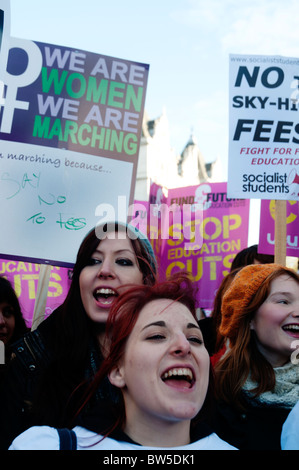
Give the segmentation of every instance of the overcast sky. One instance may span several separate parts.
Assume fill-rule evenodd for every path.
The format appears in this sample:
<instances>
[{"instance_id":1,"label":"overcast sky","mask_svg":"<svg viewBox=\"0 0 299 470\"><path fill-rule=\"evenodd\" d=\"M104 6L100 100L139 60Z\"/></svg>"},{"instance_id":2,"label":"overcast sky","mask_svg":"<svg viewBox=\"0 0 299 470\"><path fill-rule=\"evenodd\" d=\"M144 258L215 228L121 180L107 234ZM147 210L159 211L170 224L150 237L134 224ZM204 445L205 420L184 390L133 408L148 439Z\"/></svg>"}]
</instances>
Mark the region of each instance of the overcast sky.
<instances>
[{"instance_id":1,"label":"overcast sky","mask_svg":"<svg viewBox=\"0 0 299 470\"><path fill-rule=\"evenodd\" d=\"M171 144L179 154L187 142L192 131L207 162L220 158L225 172L228 158L228 58L230 53L278 55L299 57L298 0L204 0L153 0L149 1L133 0L52 0L46 3L39 0L11 0L11 36L65 46L150 64L150 69L146 100L146 109L150 118L158 117L165 107L170 126Z\"/></svg>"}]
</instances>

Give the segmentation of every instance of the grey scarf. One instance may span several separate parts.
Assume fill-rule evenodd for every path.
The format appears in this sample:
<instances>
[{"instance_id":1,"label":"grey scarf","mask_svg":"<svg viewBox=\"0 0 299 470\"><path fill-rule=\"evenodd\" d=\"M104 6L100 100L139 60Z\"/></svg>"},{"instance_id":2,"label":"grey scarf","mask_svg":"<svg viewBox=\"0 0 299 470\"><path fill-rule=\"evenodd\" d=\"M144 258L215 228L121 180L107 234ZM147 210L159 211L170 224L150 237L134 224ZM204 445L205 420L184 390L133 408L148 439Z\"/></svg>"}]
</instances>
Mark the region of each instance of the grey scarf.
<instances>
[{"instance_id":1,"label":"grey scarf","mask_svg":"<svg viewBox=\"0 0 299 470\"><path fill-rule=\"evenodd\" d=\"M290 362L281 367L274 368L276 383L274 389L266 392L253 399L253 394L249 391L256 387L256 383L253 382L250 377L247 380L243 388L243 389L248 397L254 400L257 406L266 405L270 405L282 408L292 408L299 400L299 365L295 365Z\"/></svg>"}]
</instances>

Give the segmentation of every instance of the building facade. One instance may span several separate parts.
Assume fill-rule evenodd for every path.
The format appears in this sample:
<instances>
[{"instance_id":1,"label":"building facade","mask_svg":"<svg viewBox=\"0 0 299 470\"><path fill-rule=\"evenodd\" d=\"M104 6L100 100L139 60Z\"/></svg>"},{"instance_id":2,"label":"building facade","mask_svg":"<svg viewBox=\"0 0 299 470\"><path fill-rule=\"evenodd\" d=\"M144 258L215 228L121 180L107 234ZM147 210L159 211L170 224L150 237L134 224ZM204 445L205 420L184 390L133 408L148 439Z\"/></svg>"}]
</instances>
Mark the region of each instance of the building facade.
<instances>
[{"instance_id":1,"label":"building facade","mask_svg":"<svg viewBox=\"0 0 299 470\"><path fill-rule=\"evenodd\" d=\"M215 182L223 181L221 173L220 163L218 159L210 163L206 163L195 138L192 134L181 154L178 154L175 149L171 147L170 140L169 123L164 109L161 116L153 120L150 119L145 111L144 115L143 124L139 155L134 200L147 201L149 197L150 185L152 181L169 189L196 185L206 181Z\"/></svg>"}]
</instances>

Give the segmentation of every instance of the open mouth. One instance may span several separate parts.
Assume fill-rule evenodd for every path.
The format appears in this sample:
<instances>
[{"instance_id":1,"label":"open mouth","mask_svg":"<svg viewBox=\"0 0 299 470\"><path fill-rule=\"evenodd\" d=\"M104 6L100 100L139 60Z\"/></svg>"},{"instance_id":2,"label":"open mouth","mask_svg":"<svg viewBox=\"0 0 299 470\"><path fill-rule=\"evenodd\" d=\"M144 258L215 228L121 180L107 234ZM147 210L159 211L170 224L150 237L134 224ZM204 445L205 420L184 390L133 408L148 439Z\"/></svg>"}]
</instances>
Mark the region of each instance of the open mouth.
<instances>
[{"instance_id":1,"label":"open mouth","mask_svg":"<svg viewBox=\"0 0 299 470\"><path fill-rule=\"evenodd\" d=\"M193 372L190 368L184 367L176 367L168 370L164 373L162 374L161 379L169 385L171 386L175 386L177 388L192 388L195 382L195 378Z\"/></svg>"},{"instance_id":2,"label":"open mouth","mask_svg":"<svg viewBox=\"0 0 299 470\"><path fill-rule=\"evenodd\" d=\"M299 337L299 324L289 324L282 327L283 331L284 331L288 334L294 337Z\"/></svg>"},{"instance_id":3,"label":"open mouth","mask_svg":"<svg viewBox=\"0 0 299 470\"><path fill-rule=\"evenodd\" d=\"M108 288L99 288L94 291L93 295L97 302L101 304L106 306L110 306L114 301L117 298L118 294L114 289Z\"/></svg>"}]
</instances>

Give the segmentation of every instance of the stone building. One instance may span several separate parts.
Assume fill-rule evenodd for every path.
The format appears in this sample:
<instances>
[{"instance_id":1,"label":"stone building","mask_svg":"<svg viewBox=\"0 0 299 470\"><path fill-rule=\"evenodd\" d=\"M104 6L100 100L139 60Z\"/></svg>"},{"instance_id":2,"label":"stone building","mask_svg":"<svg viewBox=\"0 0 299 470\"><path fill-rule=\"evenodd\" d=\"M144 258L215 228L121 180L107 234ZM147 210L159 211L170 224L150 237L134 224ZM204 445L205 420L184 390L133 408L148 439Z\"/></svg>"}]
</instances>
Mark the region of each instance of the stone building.
<instances>
[{"instance_id":1,"label":"stone building","mask_svg":"<svg viewBox=\"0 0 299 470\"><path fill-rule=\"evenodd\" d=\"M220 163L218 159L210 163L206 163L195 138L192 134L181 154L177 154L176 150L171 147L169 125L165 110L162 113L158 118L151 120L145 111L144 115L142 132L135 190L135 200L147 201L149 197L149 193L151 181L170 189L173 188L196 185L206 181L216 182L223 181L221 174Z\"/></svg>"}]
</instances>

